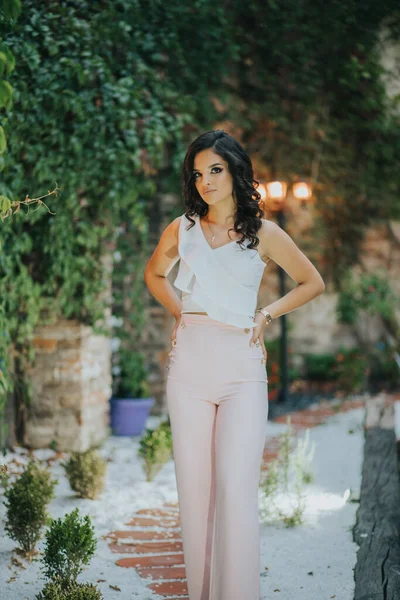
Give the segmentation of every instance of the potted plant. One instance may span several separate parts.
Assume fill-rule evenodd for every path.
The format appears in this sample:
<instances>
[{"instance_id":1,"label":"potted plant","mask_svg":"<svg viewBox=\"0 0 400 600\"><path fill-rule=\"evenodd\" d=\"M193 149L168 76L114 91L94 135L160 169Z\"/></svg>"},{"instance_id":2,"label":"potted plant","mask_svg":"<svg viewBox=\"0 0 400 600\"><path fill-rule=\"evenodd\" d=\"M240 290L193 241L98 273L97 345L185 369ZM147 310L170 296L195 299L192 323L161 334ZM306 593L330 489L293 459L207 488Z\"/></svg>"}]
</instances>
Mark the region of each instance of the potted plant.
<instances>
[{"instance_id":1,"label":"potted plant","mask_svg":"<svg viewBox=\"0 0 400 600\"><path fill-rule=\"evenodd\" d=\"M121 348L119 359L119 373L116 381L117 383L116 389L114 394L110 401L111 408L110 413L112 431L114 435L121 436L133 436L142 434L151 408L154 404L155 400L150 395L150 390L147 378L148 374L143 363L143 356L137 352L127 351Z\"/></svg>"}]
</instances>

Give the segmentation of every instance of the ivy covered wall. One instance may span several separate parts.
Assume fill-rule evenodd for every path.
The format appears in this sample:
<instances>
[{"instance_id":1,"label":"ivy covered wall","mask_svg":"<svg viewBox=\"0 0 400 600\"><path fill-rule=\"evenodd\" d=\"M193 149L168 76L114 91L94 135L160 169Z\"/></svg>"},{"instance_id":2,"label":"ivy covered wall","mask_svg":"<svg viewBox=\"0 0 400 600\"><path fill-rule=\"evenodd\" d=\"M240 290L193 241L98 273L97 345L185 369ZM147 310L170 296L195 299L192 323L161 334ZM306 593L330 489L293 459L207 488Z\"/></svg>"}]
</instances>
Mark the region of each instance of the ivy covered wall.
<instances>
[{"instance_id":1,"label":"ivy covered wall","mask_svg":"<svg viewBox=\"0 0 400 600\"><path fill-rule=\"evenodd\" d=\"M192 20L193 7L182 7L181 3L143 2L120 1L116 2L52 1L37 3L27 0L18 21L1 20L0 33L15 56L17 66L9 79L14 89L12 105L1 111L0 124L4 129L8 145L2 164L1 193L12 201L53 189L56 184L61 188L61 194L46 201L53 215L42 209L26 214L25 208L2 222L1 229L0 300L5 330L1 343L2 372L9 387L19 381L23 396L29 397L29 382L22 376L33 359L32 338L35 325L45 317L61 316L78 320L85 324L101 326L105 307L100 299L103 283L100 255L115 246L117 227L126 221L137 240L135 255L140 254L148 228L144 207L157 190L157 171L166 164L175 177L184 151L184 128L195 129L194 115L203 112L210 116L213 111L207 99L208 86L216 83L230 55L223 36L230 29L222 9L215 8L212 2L202 2L199 18ZM220 69L213 68L203 53L205 48L221 57ZM207 27L213 22L213 35L207 40L194 34L196 27ZM14 348L16 371L12 378L10 372L10 344Z\"/></svg>"}]
</instances>

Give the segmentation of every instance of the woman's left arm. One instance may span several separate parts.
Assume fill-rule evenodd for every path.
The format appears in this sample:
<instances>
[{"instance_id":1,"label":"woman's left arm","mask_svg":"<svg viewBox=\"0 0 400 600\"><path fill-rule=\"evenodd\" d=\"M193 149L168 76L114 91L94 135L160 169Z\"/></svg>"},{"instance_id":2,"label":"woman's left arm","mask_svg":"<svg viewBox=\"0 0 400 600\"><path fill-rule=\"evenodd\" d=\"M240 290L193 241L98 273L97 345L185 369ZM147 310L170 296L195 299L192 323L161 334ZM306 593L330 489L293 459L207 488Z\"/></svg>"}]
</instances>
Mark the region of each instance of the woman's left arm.
<instances>
[{"instance_id":1,"label":"woman's left arm","mask_svg":"<svg viewBox=\"0 0 400 600\"><path fill-rule=\"evenodd\" d=\"M263 219L263 225L258 232L258 235L263 254L269 257L282 268L298 285L282 297L264 308L268 311L273 319L290 312L302 306L323 293L325 289L325 284L320 274L311 262L297 246L290 236L281 228L273 222L268 220Z\"/></svg>"},{"instance_id":2,"label":"woman's left arm","mask_svg":"<svg viewBox=\"0 0 400 600\"><path fill-rule=\"evenodd\" d=\"M325 289L325 284L320 274L311 262L296 245L290 236L281 228L273 222L263 219L263 224L257 233L260 240L260 248L263 257L269 257L287 272L286 273L297 283L296 287L280 298L267 306L263 307L274 319L292 311L302 306L323 293ZM266 362L267 356L263 332L266 325L265 315L257 312L254 318L255 323L249 345L256 343L261 344Z\"/></svg>"}]
</instances>

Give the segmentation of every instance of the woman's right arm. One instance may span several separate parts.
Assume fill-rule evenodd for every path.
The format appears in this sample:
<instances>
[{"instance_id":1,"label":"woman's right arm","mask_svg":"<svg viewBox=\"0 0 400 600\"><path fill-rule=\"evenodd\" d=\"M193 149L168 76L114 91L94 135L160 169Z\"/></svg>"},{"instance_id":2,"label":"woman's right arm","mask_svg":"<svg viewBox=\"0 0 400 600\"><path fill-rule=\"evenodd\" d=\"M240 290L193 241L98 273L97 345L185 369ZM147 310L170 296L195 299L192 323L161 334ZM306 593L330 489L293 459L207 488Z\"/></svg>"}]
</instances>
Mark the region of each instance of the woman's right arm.
<instances>
[{"instance_id":1,"label":"woman's right arm","mask_svg":"<svg viewBox=\"0 0 400 600\"><path fill-rule=\"evenodd\" d=\"M150 292L169 312L173 314L176 320L180 319L182 303L181 300L174 290L172 285L167 278L167 276L180 257L178 252L179 230L180 221L181 217L177 217L166 227L161 236L157 246L145 267L144 278L146 284Z\"/></svg>"}]
</instances>

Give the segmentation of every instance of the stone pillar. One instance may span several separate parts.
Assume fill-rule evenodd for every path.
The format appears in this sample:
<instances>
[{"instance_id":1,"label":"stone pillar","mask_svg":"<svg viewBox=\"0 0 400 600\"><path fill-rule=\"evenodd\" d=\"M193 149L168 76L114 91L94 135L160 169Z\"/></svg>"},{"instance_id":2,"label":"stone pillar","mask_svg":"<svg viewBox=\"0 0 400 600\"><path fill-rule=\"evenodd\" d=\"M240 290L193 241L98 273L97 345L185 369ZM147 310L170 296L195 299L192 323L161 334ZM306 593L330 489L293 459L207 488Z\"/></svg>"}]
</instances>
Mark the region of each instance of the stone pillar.
<instances>
[{"instance_id":1,"label":"stone pillar","mask_svg":"<svg viewBox=\"0 0 400 600\"><path fill-rule=\"evenodd\" d=\"M33 343L35 350L35 358L33 366L26 375L32 387L32 396L25 419L23 444L35 448L46 447L53 443L57 444L58 450L83 451L102 442L109 434L109 400L112 394L111 357L111 336L95 334L90 326L84 325L76 320L59 319L55 323L41 325L36 328ZM109 327L111 319L111 288L112 254L108 251L102 258L107 285L101 296L107 303L105 322Z\"/></svg>"},{"instance_id":2,"label":"stone pillar","mask_svg":"<svg viewBox=\"0 0 400 600\"><path fill-rule=\"evenodd\" d=\"M36 329L34 343L36 353L34 366L28 375L32 388L32 398L28 411L29 415L26 422L24 444L35 448L46 447L54 441L60 450L84 450L104 440L108 436L109 410L109 399L111 395L111 344L107 337L93 334L92 328L70 320L59 320L55 324L41 326Z\"/></svg>"}]
</instances>

